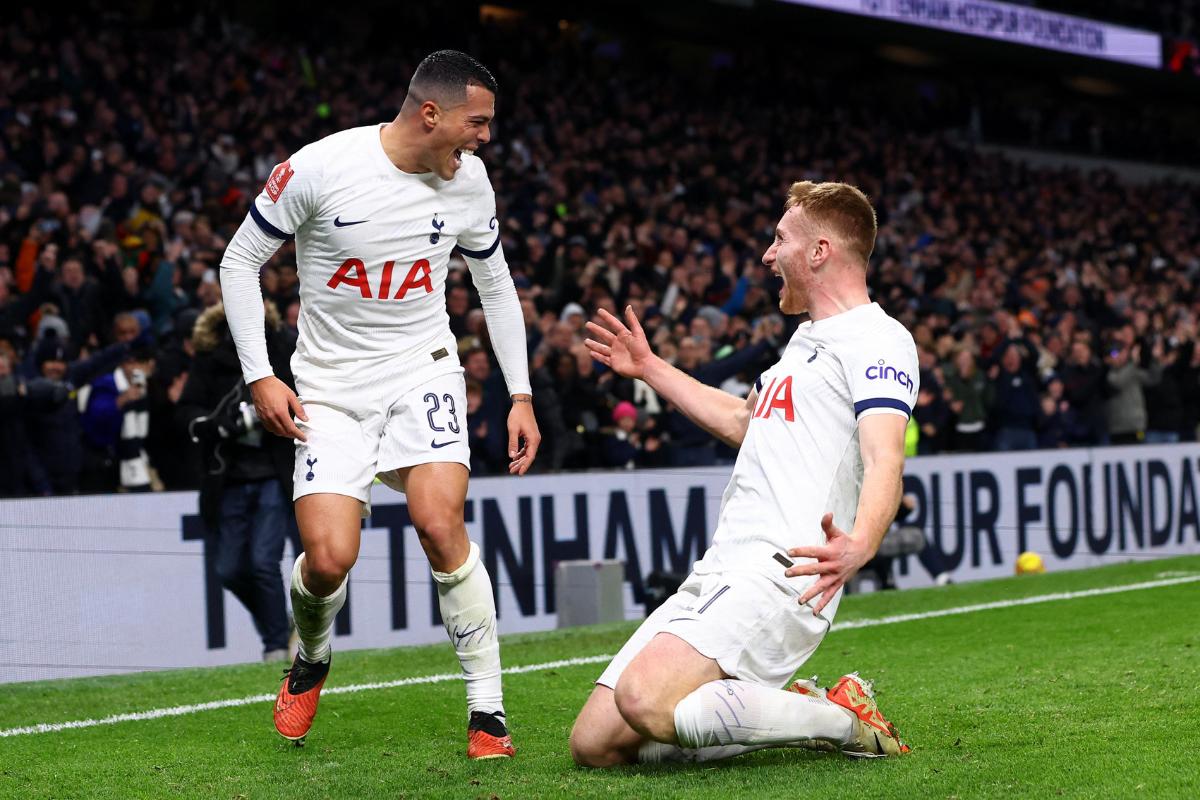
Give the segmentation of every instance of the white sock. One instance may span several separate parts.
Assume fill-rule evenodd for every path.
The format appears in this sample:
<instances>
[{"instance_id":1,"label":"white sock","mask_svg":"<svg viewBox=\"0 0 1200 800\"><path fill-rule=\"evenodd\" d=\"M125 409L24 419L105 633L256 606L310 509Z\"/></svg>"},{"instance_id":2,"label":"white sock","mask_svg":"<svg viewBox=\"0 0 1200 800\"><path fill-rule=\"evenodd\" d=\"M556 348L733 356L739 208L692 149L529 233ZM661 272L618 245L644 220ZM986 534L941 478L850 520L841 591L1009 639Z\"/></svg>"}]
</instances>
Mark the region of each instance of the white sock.
<instances>
[{"instance_id":1,"label":"white sock","mask_svg":"<svg viewBox=\"0 0 1200 800\"><path fill-rule=\"evenodd\" d=\"M706 762L724 759L766 748L772 745L746 745L736 744L699 748L686 748L651 740L644 743L639 749L637 755L638 763Z\"/></svg>"},{"instance_id":2,"label":"white sock","mask_svg":"<svg viewBox=\"0 0 1200 800\"><path fill-rule=\"evenodd\" d=\"M438 586L439 608L449 637L459 659L466 686L468 715L474 711L504 713L495 602L488 572L480 559L478 546L471 541L467 561L451 573L431 572Z\"/></svg>"},{"instance_id":3,"label":"white sock","mask_svg":"<svg viewBox=\"0 0 1200 800\"><path fill-rule=\"evenodd\" d=\"M673 712L679 744L686 748L705 748L720 745L795 745L805 740L820 739L841 743L848 741L853 732L853 717L847 710L824 698L793 693L739 680L725 679L704 684L680 701Z\"/></svg>"},{"instance_id":4,"label":"white sock","mask_svg":"<svg viewBox=\"0 0 1200 800\"><path fill-rule=\"evenodd\" d=\"M316 597L304 586L302 578L302 563L305 557L302 553L297 559L293 569L290 592L294 622L298 636L298 656L308 663L326 662L331 656L330 641L334 619L345 603L347 577L332 595L325 597Z\"/></svg>"}]
</instances>

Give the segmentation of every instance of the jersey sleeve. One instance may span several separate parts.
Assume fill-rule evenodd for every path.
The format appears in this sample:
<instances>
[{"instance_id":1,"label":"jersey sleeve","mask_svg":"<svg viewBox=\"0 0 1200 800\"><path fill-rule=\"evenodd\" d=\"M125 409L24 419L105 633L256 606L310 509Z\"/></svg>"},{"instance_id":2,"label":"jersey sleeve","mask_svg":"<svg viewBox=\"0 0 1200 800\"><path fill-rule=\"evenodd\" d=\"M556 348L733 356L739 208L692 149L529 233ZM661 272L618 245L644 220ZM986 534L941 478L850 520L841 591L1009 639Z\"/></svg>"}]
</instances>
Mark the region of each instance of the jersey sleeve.
<instances>
[{"instance_id":1,"label":"jersey sleeve","mask_svg":"<svg viewBox=\"0 0 1200 800\"><path fill-rule=\"evenodd\" d=\"M462 255L479 260L487 260L499 247L500 239L496 213L495 194L487 178L485 170L480 162L478 166L470 217L457 239L458 248Z\"/></svg>"},{"instance_id":2,"label":"jersey sleeve","mask_svg":"<svg viewBox=\"0 0 1200 800\"><path fill-rule=\"evenodd\" d=\"M473 217L458 237L458 248L466 261L483 307L493 349L511 395L531 393L526 346L526 334L520 302L501 245L497 223L494 193L480 164Z\"/></svg>"},{"instance_id":3,"label":"jersey sleeve","mask_svg":"<svg viewBox=\"0 0 1200 800\"><path fill-rule=\"evenodd\" d=\"M306 146L285 161L275 166L259 194L250 206L250 216L256 225L267 235L284 241L293 239L298 228L316 213L320 187L322 165L310 146Z\"/></svg>"},{"instance_id":4,"label":"jersey sleeve","mask_svg":"<svg viewBox=\"0 0 1200 800\"><path fill-rule=\"evenodd\" d=\"M266 345L263 300L260 282L260 269L282 245L281 241L263 231L250 213L230 240L221 263L220 278L226 319L232 335L247 384L273 374Z\"/></svg>"},{"instance_id":5,"label":"jersey sleeve","mask_svg":"<svg viewBox=\"0 0 1200 800\"><path fill-rule=\"evenodd\" d=\"M909 332L898 324L882 328L874 335L860 339L861 344L843 358L856 419L873 414L888 413L910 417L916 402L919 385L919 369L915 345Z\"/></svg>"}]
</instances>

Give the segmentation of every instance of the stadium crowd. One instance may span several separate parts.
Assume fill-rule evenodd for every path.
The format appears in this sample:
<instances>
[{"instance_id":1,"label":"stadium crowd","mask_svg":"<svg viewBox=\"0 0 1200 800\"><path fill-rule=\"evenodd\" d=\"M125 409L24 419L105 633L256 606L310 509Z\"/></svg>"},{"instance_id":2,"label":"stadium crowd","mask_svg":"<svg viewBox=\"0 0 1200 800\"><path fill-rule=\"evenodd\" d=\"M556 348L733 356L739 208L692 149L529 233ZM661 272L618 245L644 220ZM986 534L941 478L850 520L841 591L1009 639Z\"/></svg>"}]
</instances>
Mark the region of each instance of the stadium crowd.
<instances>
[{"instance_id":1,"label":"stadium crowd","mask_svg":"<svg viewBox=\"0 0 1200 800\"><path fill-rule=\"evenodd\" d=\"M482 151L497 194L504 246L525 311L535 407L545 439L535 470L717 464L734 457L642 384L616 378L593 362L582 343L585 321L600 310L634 306L658 351L706 384L745 394L798 323L778 314L776 281L758 259L771 241L787 184L800 178L854 182L878 205L880 230L869 279L874 298L914 332L922 371L909 447L919 453L1194 439L1200 418L1200 351L1195 346L1200 298L1200 188L1180 183L1122 184L1110 173L1034 168L975 150L942 123L968 118L961 95L915 85L911 99L886 82L847 86L818 71L751 49L718 55L699 67L666 68L637 47L572 29L526 23L519 35L487 24L473 32L473 51L494 68L501 85L494 142ZM347 51L291 48L243 29L204 23L162 34L111 23L86 31L30 10L0 27L0 451L0 495L194 487L203 470L179 409L195 351L191 331L201 313L221 302L217 271L224 247L273 166L305 143L340 129L392 118L404 94L400 82L424 51L403 48L366 62ZM490 353L486 325L464 264L453 262L446 302L468 379L469 423L475 474L504 474L506 391ZM299 310L295 252L288 244L263 268L262 289L293 338Z\"/></svg>"}]
</instances>

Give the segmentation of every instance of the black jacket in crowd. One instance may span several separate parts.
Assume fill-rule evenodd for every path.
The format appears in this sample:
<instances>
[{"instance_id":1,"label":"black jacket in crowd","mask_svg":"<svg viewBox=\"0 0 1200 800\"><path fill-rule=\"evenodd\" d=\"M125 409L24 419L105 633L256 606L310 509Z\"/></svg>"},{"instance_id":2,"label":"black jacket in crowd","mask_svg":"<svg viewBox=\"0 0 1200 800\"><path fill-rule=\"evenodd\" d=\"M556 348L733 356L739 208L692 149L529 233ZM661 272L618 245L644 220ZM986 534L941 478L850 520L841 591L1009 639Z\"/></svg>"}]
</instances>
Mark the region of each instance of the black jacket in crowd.
<instances>
[{"instance_id":1,"label":"black jacket in crowd","mask_svg":"<svg viewBox=\"0 0 1200 800\"><path fill-rule=\"evenodd\" d=\"M225 317L223 306L219 304L204 312L197 321L193 332L194 360L178 404L177 421L202 443L204 472L200 490L200 513L206 524L215 526L218 518L222 491L229 483L244 483L275 478L281 482L285 498L291 498L293 489L294 443L290 438L274 436L255 423L250 426L261 434L261 445L252 447L243 441L248 430L240 407L244 403L252 407L250 392L243 381L240 363ZM295 336L283 326L274 305L267 305L266 339L270 363L276 376L295 391L295 384L290 365L290 358L295 348Z\"/></svg>"}]
</instances>

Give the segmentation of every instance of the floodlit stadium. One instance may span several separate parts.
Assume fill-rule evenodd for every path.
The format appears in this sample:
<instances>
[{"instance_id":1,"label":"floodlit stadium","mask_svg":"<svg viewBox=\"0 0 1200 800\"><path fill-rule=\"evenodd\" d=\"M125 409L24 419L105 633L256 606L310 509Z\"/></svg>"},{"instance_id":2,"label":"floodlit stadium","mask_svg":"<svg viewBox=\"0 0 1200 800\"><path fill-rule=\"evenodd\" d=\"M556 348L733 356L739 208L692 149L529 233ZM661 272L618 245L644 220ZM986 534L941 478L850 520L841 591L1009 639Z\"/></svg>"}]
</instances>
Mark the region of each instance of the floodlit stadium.
<instances>
[{"instance_id":1,"label":"floodlit stadium","mask_svg":"<svg viewBox=\"0 0 1200 800\"><path fill-rule=\"evenodd\" d=\"M623 797L1191 797L1200 794L1200 762L1180 735L1199 714L1200 510L1200 162L1196 149L1200 41L1192 2L736 0L289 5L20 3L0 21L0 575L9 606L0 617L0 797L460 798Z\"/></svg>"}]
</instances>

